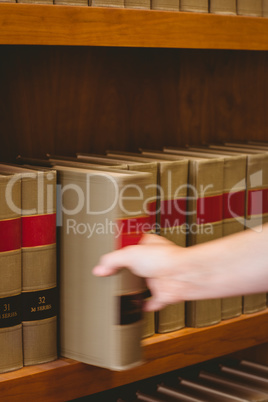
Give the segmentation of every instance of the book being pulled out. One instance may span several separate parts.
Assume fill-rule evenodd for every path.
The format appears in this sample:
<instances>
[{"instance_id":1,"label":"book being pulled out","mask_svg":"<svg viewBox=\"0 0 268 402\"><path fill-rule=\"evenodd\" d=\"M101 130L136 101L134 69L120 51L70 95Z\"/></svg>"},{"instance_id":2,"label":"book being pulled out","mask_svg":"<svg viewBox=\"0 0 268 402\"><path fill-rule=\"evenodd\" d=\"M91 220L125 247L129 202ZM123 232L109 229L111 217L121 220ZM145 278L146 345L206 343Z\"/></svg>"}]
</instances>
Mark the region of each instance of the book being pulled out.
<instances>
[{"instance_id":1,"label":"book being pulled out","mask_svg":"<svg viewBox=\"0 0 268 402\"><path fill-rule=\"evenodd\" d=\"M156 214L150 214L150 174L146 173L119 170L101 171L63 166L54 166L57 172L60 192L58 214L59 237L60 305L60 333L61 355L83 362L115 370L127 369L142 362L141 341L143 323L142 316L142 303L146 285L144 280L135 276L126 268L116 274L105 278L95 277L91 271L98 263L102 255L117 249L138 243L144 233L151 232Z\"/></svg>"}]
</instances>

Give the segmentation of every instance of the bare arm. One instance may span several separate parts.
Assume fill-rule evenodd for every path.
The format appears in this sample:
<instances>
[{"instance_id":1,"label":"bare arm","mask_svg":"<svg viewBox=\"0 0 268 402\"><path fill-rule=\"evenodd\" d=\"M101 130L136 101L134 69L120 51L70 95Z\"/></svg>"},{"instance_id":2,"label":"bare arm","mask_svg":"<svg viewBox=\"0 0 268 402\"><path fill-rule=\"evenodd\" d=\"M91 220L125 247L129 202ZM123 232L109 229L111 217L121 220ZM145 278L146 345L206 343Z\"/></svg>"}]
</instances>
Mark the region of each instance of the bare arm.
<instances>
[{"instance_id":1,"label":"bare arm","mask_svg":"<svg viewBox=\"0 0 268 402\"><path fill-rule=\"evenodd\" d=\"M127 247L117 251L104 255L101 259L98 266L94 268L93 273L99 276L106 276L116 273L121 267L127 267L136 275L146 278L148 286L153 296L146 306L146 310L157 310L169 304L184 300L194 300L233 296L268 291L268 223L257 231L251 229L213 241L188 248L179 247L159 236L153 235L145 235L139 245Z\"/></svg>"}]
</instances>

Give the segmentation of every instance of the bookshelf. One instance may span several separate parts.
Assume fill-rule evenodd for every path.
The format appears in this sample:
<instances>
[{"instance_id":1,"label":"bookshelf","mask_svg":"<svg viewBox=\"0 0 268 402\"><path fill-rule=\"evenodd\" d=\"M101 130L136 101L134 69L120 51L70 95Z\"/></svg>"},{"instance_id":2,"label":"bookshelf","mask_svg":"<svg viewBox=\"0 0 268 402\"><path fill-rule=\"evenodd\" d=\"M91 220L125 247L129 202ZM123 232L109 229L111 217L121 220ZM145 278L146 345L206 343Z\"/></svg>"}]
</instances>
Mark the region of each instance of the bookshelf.
<instances>
[{"instance_id":1,"label":"bookshelf","mask_svg":"<svg viewBox=\"0 0 268 402\"><path fill-rule=\"evenodd\" d=\"M77 151L101 153L107 148L135 151L140 147L158 149L165 145L177 146L211 141L253 139L267 141L268 113L268 19L185 13L18 4L4 4L0 5L0 86L1 90L0 105L1 161L12 161L19 154L26 156L41 156L46 152L72 155ZM267 357L268 310L256 314L243 316L203 329L186 329L166 335L158 335L143 341L145 365L127 372L112 372L62 358L44 365L25 367L20 370L0 375L0 396L6 400L66 401L221 356L254 347L261 347L261 353L253 353Z\"/></svg>"}]
</instances>

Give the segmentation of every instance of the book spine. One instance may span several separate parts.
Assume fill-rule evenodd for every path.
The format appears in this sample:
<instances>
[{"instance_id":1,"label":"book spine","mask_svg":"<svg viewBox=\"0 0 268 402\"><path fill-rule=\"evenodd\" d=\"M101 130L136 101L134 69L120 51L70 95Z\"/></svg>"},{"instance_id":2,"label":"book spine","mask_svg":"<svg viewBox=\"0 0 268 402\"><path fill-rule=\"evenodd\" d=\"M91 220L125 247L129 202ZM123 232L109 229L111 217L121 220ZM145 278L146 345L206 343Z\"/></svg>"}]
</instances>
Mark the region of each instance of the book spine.
<instances>
[{"instance_id":1,"label":"book spine","mask_svg":"<svg viewBox=\"0 0 268 402\"><path fill-rule=\"evenodd\" d=\"M38 4L53 4L53 0L18 0L15 2L20 3Z\"/></svg>"},{"instance_id":2,"label":"book spine","mask_svg":"<svg viewBox=\"0 0 268 402\"><path fill-rule=\"evenodd\" d=\"M263 8L262 12L263 10L263 17L266 17L267 19L268 15L268 0L263 0L262 6Z\"/></svg>"},{"instance_id":3,"label":"book spine","mask_svg":"<svg viewBox=\"0 0 268 402\"><path fill-rule=\"evenodd\" d=\"M160 235L180 246L185 247L186 245L186 207L187 191L188 169L188 161L175 162L162 162L158 165L160 170L159 175L160 180L159 183L161 191L160 198ZM158 333L165 333L179 330L185 326L185 302L180 302L166 307L158 312L156 316L156 327Z\"/></svg>"},{"instance_id":4,"label":"book spine","mask_svg":"<svg viewBox=\"0 0 268 402\"><path fill-rule=\"evenodd\" d=\"M224 236L244 230L244 223L246 199L246 156L234 156L225 158L224 163L224 182L223 205L223 236ZM221 302L222 315L222 319L228 319L242 315L242 296L237 297L223 298Z\"/></svg>"},{"instance_id":5,"label":"book spine","mask_svg":"<svg viewBox=\"0 0 268 402\"><path fill-rule=\"evenodd\" d=\"M210 13L220 14L229 15L237 15L236 0L210 0Z\"/></svg>"},{"instance_id":6,"label":"book spine","mask_svg":"<svg viewBox=\"0 0 268 402\"><path fill-rule=\"evenodd\" d=\"M151 9L151 0L124 0L124 6L125 8L142 9Z\"/></svg>"},{"instance_id":7,"label":"book spine","mask_svg":"<svg viewBox=\"0 0 268 402\"><path fill-rule=\"evenodd\" d=\"M154 10L174 11L180 11L180 0L152 0L151 4L151 8Z\"/></svg>"},{"instance_id":8,"label":"book spine","mask_svg":"<svg viewBox=\"0 0 268 402\"><path fill-rule=\"evenodd\" d=\"M48 362L57 359L57 279L56 256L56 204L55 200L56 188L56 181L55 172L51 171L41 172L36 172L30 173L31 177L23 176L22 182L22 291L23 319L22 323L23 329L23 345L24 365L30 365Z\"/></svg>"},{"instance_id":9,"label":"book spine","mask_svg":"<svg viewBox=\"0 0 268 402\"><path fill-rule=\"evenodd\" d=\"M123 8L125 7L124 0L92 0L92 6L95 7L110 7Z\"/></svg>"},{"instance_id":10,"label":"book spine","mask_svg":"<svg viewBox=\"0 0 268 402\"><path fill-rule=\"evenodd\" d=\"M189 200L190 222L188 244L189 246L202 243L208 241L222 237L223 199L223 160L211 161L204 161L201 163L191 159L190 164L189 183L190 187ZM186 303L186 320L187 326L196 327L202 327L216 324L221 321L221 299L213 299L209 300L191 301Z\"/></svg>"},{"instance_id":11,"label":"book spine","mask_svg":"<svg viewBox=\"0 0 268 402\"><path fill-rule=\"evenodd\" d=\"M268 154L248 154L247 175L247 185L248 191L247 191L246 214L246 229L250 228L254 230L254 227L268 222L268 204L267 200L268 194ZM265 293L259 293L261 294L245 295L243 298L243 313L248 314L260 311L266 308L267 302Z\"/></svg>"},{"instance_id":12,"label":"book spine","mask_svg":"<svg viewBox=\"0 0 268 402\"><path fill-rule=\"evenodd\" d=\"M0 373L18 369L23 366L22 343L21 304L21 218L20 214L21 204L21 181L20 176L15 177L12 175L8 176L0 176L0 357ZM10 204L7 199L7 195L6 191L12 177L16 179L12 187L12 203L20 210L16 212L13 211Z\"/></svg>"},{"instance_id":13,"label":"book spine","mask_svg":"<svg viewBox=\"0 0 268 402\"><path fill-rule=\"evenodd\" d=\"M91 0L79 0L73 1L75 0L54 0L53 4L58 5L64 5L81 6L86 6L91 5ZM89 2L89 1L90 1L90 5Z\"/></svg>"},{"instance_id":14,"label":"book spine","mask_svg":"<svg viewBox=\"0 0 268 402\"><path fill-rule=\"evenodd\" d=\"M238 15L253 16L261 17L262 15L262 0L237 0L237 13Z\"/></svg>"},{"instance_id":15,"label":"book spine","mask_svg":"<svg viewBox=\"0 0 268 402\"><path fill-rule=\"evenodd\" d=\"M208 13L209 9L208 2L208 0L181 0L180 10L182 11L195 12L201 12Z\"/></svg>"}]
</instances>

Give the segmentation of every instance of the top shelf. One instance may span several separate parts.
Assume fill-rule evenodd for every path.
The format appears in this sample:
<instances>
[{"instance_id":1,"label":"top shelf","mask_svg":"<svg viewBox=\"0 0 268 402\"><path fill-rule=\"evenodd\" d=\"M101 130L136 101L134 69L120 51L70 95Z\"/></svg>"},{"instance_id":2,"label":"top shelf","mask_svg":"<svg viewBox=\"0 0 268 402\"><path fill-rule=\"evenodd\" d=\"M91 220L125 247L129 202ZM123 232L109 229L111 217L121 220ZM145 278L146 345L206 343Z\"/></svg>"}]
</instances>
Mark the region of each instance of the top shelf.
<instances>
[{"instance_id":1,"label":"top shelf","mask_svg":"<svg viewBox=\"0 0 268 402\"><path fill-rule=\"evenodd\" d=\"M268 18L255 17L229 16L195 13L155 11L151 10L144 10L66 6L21 4L5 4L0 4L0 44L37 45L103 46L132 47L181 48L208 49L268 50Z\"/></svg>"}]
</instances>

